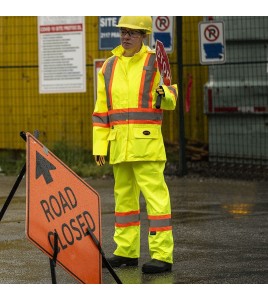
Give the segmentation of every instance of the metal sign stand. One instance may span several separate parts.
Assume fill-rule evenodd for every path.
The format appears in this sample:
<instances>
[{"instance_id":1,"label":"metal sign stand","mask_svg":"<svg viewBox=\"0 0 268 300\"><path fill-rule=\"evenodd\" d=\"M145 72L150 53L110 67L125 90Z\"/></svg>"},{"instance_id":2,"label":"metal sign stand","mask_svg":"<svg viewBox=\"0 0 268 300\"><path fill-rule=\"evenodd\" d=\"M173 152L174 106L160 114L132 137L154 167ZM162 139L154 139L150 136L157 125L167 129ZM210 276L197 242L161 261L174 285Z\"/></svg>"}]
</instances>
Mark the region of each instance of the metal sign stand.
<instances>
[{"instance_id":1,"label":"metal sign stand","mask_svg":"<svg viewBox=\"0 0 268 300\"><path fill-rule=\"evenodd\" d=\"M102 256L102 261L105 265L115 280L118 284L122 284L122 282L115 272L110 264L106 258L104 252L101 247L100 243L97 239L93 232L90 228L88 228L88 232L94 243L98 249Z\"/></svg>"},{"instance_id":2,"label":"metal sign stand","mask_svg":"<svg viewBox=\"0 0 268 300\"><path fill-rule=\"evenodd\" d=\"M0 212L0 221L1 221L10 203L13 198L13 197L16 192L18 187L26 172L26 165L25 163L17 178L6 200ZM20 135L26 142L26 135L23 131L22 133L21 131Z\"/></svg>"},{"instance_id":3,"label":"metal sign stand","mask_svg":"<svg viewBox=\"0 0 268 300\"><path fill-rule=\"evenodd\" d=\"M18 176L6 200L0 212L0 221L1 221L5 213L15 194L26 172L26 163L25 163ZM58 251L58 236L56 232L54 234L54 247L53 249L54 251L52 260L50 257L50 264L52 283L55 284L56 282L56 271L55 273L56 262ZM26 136L25 132L20 132L20 136L26 141ZM39 132L35 131L33 136L38 137L39 136Z\"/></svg>"},{"instance_id":4,"label":"metal sign stand","mask_svg":"<svg viewBox=\"0 0 268 300\"><path fill-rule=\"evenodd\" d=\"M51 274L52 284L56 284L56 272L55 267L56 269L57 256L59 251L58 242L58 235L55 231L54 233L54 245L53 249L54 251L52 259L50 258L49 258Z\"/></svg>"}]
</instances>

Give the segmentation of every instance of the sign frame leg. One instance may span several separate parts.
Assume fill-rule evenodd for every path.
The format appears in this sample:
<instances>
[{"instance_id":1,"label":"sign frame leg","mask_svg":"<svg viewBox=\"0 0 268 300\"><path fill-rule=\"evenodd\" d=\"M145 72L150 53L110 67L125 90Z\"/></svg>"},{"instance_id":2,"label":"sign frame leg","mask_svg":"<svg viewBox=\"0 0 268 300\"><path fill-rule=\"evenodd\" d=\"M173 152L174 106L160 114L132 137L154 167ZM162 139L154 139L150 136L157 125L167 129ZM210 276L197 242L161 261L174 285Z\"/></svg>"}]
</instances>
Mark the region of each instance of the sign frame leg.
<instances>
[{"instance_id":1,"label":"sign frame leg","mask_svg":"<svg viewBox=\"0 0 268 300\"><path fill-rule=\"evenodd\" d=\"M19 186L26 172L26 163L25 163L18 176L7 198L0 212L0 221L1 221L7 209L13 198L15 193L16 193L17 189ZM26 141L26 135L24 132L20 132L20 136Z\"/></svg>"},{"instance_id":2,"label":"sign frame leg","mask_svg":"<svg viewBox=\"0 0 268 300\"><path fill-rule=\"evenodd\" d=\"M100 252L102 256L102 260L105 265L115 280L118 284L122 284L122 282L115 272L110 264L106 258L104 252L101 247L100 243L97 239L93 232L90 228L88 228L88 232L91 238L96 246Z\"/></svg>"},{"instance_id":3,"label":"sign frame leg","mask_svg":"<svg viewBox=\"0 0 268 300\"><path fill-rule=\"evenodd\" d=\"M54 238L53 257L51 258L49 258L51 274L52 284L57 284L56 277L56 269L55 271L57 259L57 255L59 251L58 242L58 235L55 231L54 233Z\"/></svg>"}]
</instances>

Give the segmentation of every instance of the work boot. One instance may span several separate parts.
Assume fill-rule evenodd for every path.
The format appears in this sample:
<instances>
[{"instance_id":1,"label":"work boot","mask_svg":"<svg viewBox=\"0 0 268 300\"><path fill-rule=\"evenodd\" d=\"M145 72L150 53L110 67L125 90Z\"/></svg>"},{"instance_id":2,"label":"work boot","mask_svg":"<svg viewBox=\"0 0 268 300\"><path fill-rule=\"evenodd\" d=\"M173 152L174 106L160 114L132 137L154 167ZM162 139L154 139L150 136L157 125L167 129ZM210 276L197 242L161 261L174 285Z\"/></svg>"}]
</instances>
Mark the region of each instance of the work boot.
<instances>
[{"instance_id":1,"label":"work boot","mask_svg":"<svg viewBox=\"0 0 268 300\"><path fill-rule=\"evenodd\" d=\"M114 255L110 258L107 258L107 260L113 268L117 267L121 267L122 265L131 266L137 266L138 264L138 258L133 258L125 257ZM106 267L103 261L102 265L104 269Z\"/></svg>"},{"instance_id":2,"label":"work boot","mask_svg":"<svg viewBox=\"0 0 268 300\"><path fill-rule=\"evenodd\" d=\"M167 272L171 271L172 267L172 265L173 264L169 263L155 259L152 259L152 260L144 264L143 264L142 268L142 272L145 273L149 273L151 274L156 273Z\"/></svg>"}]
</instances>

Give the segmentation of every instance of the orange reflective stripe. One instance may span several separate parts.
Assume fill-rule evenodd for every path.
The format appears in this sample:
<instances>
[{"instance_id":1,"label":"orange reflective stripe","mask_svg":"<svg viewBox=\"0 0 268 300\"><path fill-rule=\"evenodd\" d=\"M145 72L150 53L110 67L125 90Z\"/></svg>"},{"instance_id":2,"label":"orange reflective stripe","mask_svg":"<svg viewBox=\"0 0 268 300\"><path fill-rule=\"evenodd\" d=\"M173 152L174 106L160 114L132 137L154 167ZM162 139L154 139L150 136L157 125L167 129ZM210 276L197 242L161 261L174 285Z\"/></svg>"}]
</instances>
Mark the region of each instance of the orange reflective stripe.
<instances>
[{"instance_id":1,"label":"orange reflective stripe","mask_svg":"<svg viewBox=\"0 0 268 300\"><path fill-rule=\"evenodd\" d=\"M112 92L111 94L113 79L114 73L117 62L119 57L113 56L107 63L105 67L103 72L105 81L106 93L107 98L107 102L108 110L111 110L112 108Z\"/></svg>"},{"instance_id":2,"label":"orange reflective stripe","mask_svg":"<svg viewBox=\"0 0 268 300\"><path fill-rule=\"evenodd\" d=\"M126 216L131 215L140 214L140 210L135 210L137 211L122 212L115 212L115 216Z\"/></svg>"},{"instance_id":3,"label":"orange reflective stripe","mask_svg":"<svg viewBox=\"0 0 268 300\"><path fill-rule=\"evenodd\" d=\"M165 227L150 227L149 230L151 232L165 231L172 230L172 226L167 226Z\"/></svg>"},{"instance_id":4,"label":"orange reflective stripe","mask_svg":"<svg viewBox=\"0 0 268 300\"><path fill-rule=\"evenodd\" d=\"M163 111L158 109L154 109L138 108L131 108L129 109L124 109L112 110L108 112L109 117L110 125L123 124L127 124L131 123L134 124L160 124L162 123L163 115Z\"/></svg>"},{"instance_id":5,"label":"orange reflective stripe","mask_svg":"<svg viewBox=\"0 0 268 300\"><path fill-rule=\"evenodd\" d=\"M102 74L104 75L107 65L107 61L105 62L104 63L102 69Z\"/></svg>"},{"instance_id":6,"label":"orange reflective stripe","mask_svg":"<svg viewBox=\"0 0 268 300\"><path fill-rule=\"evenodd\" d=\"M122 212L115 212L115 226L118 227L123 227L136 226L140 226L140 210L136 210L138 211Z\"/></svg>"},{"instance_id":7,"label":"orange reflective stripe","mask_svg":"<svg viewBox=\"0 0 268 300\"><path fill-rule=\"evenodd\" d=\"M166 87L168 88L171 93L175 96L175 100L176 98L177 100L178 96L177 92L175 88L171 86Z\"/></svg>"},{"instance_id":8,"label":"orange reflective stripe","mask_svg":"<svg viewBox=\"0 0 268 300\"><path fill-rule=\"evenodd\" d=\"M131 222L123 224L117 223L115 223L115 227L123 227L136 226L140 226L140 221L136 222Z\"/></svg>"},{"instance_id":9,"label":"orange reflective stripe","mask_svg":"<svg viewBox=\"0 0 268 300\"><path fill-rule=\"evenodd\" d=\"M143 69L141 81L140 85L139 94L138 107L147 108L151 108L152 106L152 95L151 93L154 80L157 71L156 62L156 58L155 54L153 54L149 53L146 58L145 63Z\"/></svg>"},{"instance_id":10,"label":"orange reflective stripe","mask_svg":"<svg viewBox=\"0 0 268 300\"><path fill-rule=\"evenodd\" d=\"M106 113L93 113L92 119L93 123L93 126L108 127L109 127L109 121L108 114Z\"/></svg>"},{"instance_id":11,"label":"orange reflective stripe","mask_svg":"<svg viewBox=\"0 0 268 300\"><path fill-rule=\"evenodd\" d=\"M156 215L158 216L154 215L148 215L148 219L151 220L167 219L169 219L171 218L171 214L167 214L165 215Z\"/></svg>"},{"instance_id":12,"label":"orange reflective stripe","mask_svg":"<svg viewBox=\"0 0 268 300\"><path fill-rule=\"evenodd\" d=\"M172 230L171 221L171 214L166 214L168 215L161 215L157 216L149 215L148 217L150 225L149 231L151 232L156 231L163 231Z\"/></svg>"}]
</instances>

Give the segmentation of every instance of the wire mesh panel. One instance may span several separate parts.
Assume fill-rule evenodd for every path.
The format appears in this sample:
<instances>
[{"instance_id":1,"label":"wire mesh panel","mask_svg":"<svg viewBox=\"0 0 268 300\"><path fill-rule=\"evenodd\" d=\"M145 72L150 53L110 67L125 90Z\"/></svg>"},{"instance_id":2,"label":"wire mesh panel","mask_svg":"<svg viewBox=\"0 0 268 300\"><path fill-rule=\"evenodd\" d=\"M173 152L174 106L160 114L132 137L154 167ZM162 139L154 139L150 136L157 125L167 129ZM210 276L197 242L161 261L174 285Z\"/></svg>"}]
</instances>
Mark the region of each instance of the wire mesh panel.
<instances>
[{"instance_id":1,"label":"wire mesh panel","mask_svg":"<svg viewBox=\"0 0 268 300\"><path fill-rule=\"evenodd\" d=\"M38 38L38 17L0 17L0 172L8 173L18 162L19 166L24 159L25 143L19 136L21 131L33 132L37 129L40 133L40 141L57 154L65 162L79 170L82 162L89 165L93 162L91 153L92 145L92 123L91 118L94 107L94 76L93 63L95 59L106 59L112 55L111 50L99 50L99 17L85 17L86 63L86 81L87 85L86 92L76 93L60 93L40 94L39 89L39 74L38 55L39 51ZM177 144L178 136L176 113L166 112L163 130L166 142L170 144ZM170 55L170 60L173 72L173 79L176 84L176 52Z\"/></svg>"},{"instance_id":2,"label":"wire mesh panel","mask_svg":"<svg viewBox=\"0 0 268 300\"><path fill-rule=\"evenodd\" d=\"M253 179L256 169L261 179L266 177L268 162L268 52L267 48L268 38L268 17L237 17L219 16L215 17L190 16L182 18L183 62L182 70L183 98L184 115L187 162L189 170L200 172L204 174L223 175L239 178L244 175ZM8 173L8 169L21 164L24 160L25 142L18 136L21 131L40 130L40 140L66 163L75 167L77 171L82 170L82 164L89 167L92 162L92 128L91 117L94 107L94 60L108 58L111 54L110 50L99 50L99 17L85 17L86 51L86 75L87 87L84 93L39 94L38 35L37 17L0 17L0 172ZM226 58L224 63L205 65L200 63L199 38L198 25L204 21L209 22L224 21L225 49ZM163 133L168 155L167 173L177 174L179 150L179 114L177 110L164 112ZM173 83L178 83L178 73L176 27L174 25L174 52L169 54Z\"/></svg>"}]
</instances>

